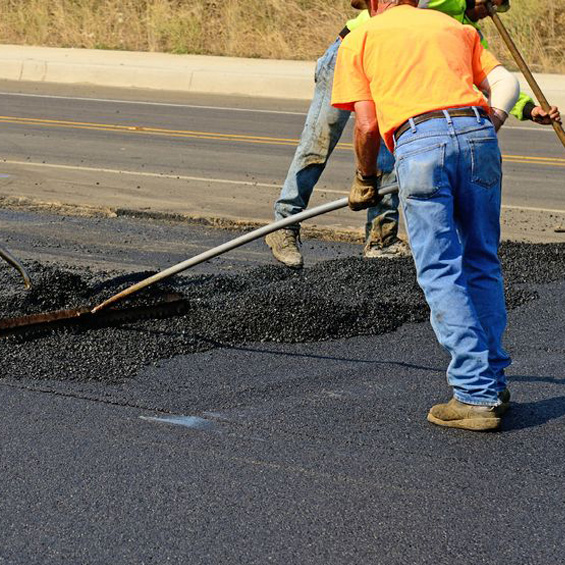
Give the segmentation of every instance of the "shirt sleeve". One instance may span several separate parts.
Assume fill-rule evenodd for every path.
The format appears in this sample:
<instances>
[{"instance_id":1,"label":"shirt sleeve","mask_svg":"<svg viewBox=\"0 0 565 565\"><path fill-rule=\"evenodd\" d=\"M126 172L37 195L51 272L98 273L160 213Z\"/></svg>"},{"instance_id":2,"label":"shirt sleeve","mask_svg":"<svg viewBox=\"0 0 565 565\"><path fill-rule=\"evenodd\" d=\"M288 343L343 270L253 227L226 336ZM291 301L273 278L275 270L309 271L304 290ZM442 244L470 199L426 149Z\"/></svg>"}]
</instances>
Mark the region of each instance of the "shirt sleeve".
<instances>
[{"instance_id":1,"label":"shirt sleeve","mask_svg":"<svg viewBox=\"0 0 565 565\"><path fill-rule=\"evenodd\" d=\"M531 112L531 107L536 105L534 101L530 96L523 92L520 92L520 95L516 104L510 113L518 119L522 121L532 118L526 112L526 107L530 105L530 114Z\"/></svg>"},{"instance_id":2,"label":"shirt sleeve","mask_svg":"<svg viewBox=\"0 0 565 565\"><path fill-rule=\"evenodd\" d=\"M347 21L346 26L350 31L353 31L365 23L370 21L371 17L368 10L364 10L355 18Z\"/></svg>"},{"instance_id":3,"label":"shirt sleeve","mask_svg":"<svg viewBox=\"0 0 565 565\"><path fill-rule=\"evenodd\" d=\"M419 0L418 8L420 8L437 10L446 14L452 17L461 23L462 23L465 18L465 12L467 9L467 4L466 0Z\"/></svg>"},{"instance_id":4,"label":"shirt sleeve","mask_svg":"<svg viewBox=\"0 0 565 565\"><path fill-rule=\"evenodd\" d=\"M486 50L481 43L480 37L477 31L469 26L464 26L468 33L472 34L473 56L472 64L473 68L473 81L476 86L479 86L490 72L496 67L500 65L500 62L496 59L492 53Z\"/></svg>"},{"instance_id":5,"label":"shirt sleeve","mask_svg":"<svg viewBox=\"0 0 565 565\"><path fill-rule=\"evenodd\" d=\"M364 72L362 62L362 52L352 49L344 42L339 48L333 82L332 99L332 105L337 108L349 111L353 111L355 102L366 100L372 100L370 87L370 83Z\"/></svg>"}]
</instances>

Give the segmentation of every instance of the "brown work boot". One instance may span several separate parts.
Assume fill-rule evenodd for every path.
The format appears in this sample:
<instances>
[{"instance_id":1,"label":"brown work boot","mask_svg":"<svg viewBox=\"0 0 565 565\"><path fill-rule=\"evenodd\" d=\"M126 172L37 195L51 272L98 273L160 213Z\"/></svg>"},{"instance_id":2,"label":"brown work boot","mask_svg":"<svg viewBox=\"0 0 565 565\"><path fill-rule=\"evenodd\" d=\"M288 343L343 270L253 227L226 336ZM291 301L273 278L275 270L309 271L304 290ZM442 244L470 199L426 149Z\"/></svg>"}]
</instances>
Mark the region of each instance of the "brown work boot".
<instances>
[{"instance_id":1,"label":"brown work boot","mask_svg":"<svg viewBox=\"0 0 565 565\"><path fill-rule=\"evenodd\" d=\"M279 261L291 268L301 268L303 265L303 258L299 248L299 243L300 239L299 235L296 231L289 229L281 229L266 236L265 241L270 248L274 257Z\"/></svg>"},{"instance_id":2,"label":"brown work boot","mask_svg":"<svg viewBox=\"0 0 565 565\"><path fill-rule=\"evenodd\" d=\"M488 431L498 429L501 423L501 407L481 406L466 404L452 398L448 403L435 405L430 410L427 417L428 421L441 426L459 428L474 431Z\"/></svg>"},{"instance_id":3,"label":"brown work boot","mask_svg":"<svg viewBox=\"0 0 565 565\"><path fill-rule=\"evenodd\" d=\"M403 240L399 238L396 238L388 245L383 246L382 243L368 242L365 246L363 254L364 258L390 258L411 257L411 251L409 245Z\"/></svg>"}]
</instances>

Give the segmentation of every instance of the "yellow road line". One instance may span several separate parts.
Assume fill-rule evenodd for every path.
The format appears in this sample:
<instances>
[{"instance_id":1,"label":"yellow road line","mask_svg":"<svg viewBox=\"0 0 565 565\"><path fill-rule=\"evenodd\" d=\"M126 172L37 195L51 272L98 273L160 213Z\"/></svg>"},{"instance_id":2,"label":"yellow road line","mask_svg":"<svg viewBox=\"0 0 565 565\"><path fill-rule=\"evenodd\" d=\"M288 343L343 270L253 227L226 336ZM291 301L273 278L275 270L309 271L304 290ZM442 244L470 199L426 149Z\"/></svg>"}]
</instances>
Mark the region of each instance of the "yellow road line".
<instances>
[{"instance_id":1,"label":"yellow road line","mask_svg":"<svg viewBox=\"0 0 565 565\"><path fill-rule=\"evenodd\" d=\"M209 140L216 141L234 141L247 143L273 145L297 146L297 143L289 139L289 142L277 141L270 141L269 138L264 139L251 137L247 138L235 136L231 137L225 134L220 137L212 133L200 132L173 133L154 131L149 131L142 129L128 129L118 130L114 128L105 128L96 126L76 125L71 126L64 124L58 124L54 123L49 125L49 127L56 128L68 128L95 131L104 131L116 133L136 133L134 134L179 138L188 138ZM17 122L9 122L0 118L0 123L19 123ZM43 124L32 124L35 125L45 125Z\"/></svg>"},{"instance_id":2,"label":"yellow road line","mask_svg":"<svg viewBox=\"0 0 565 565\"><path fill-rule=\"evenodd\" d=\"M551 166L560 167L565 167L565 159L555 162L549 162L541 160L527 160L510 155L503 155L503 162L506 163L532 164L539 165Z\"/></svg>"},{"instance_id":3,"label":"yellow road line","mask_svg":"<svg viewBox=\"0 0 565 565\"><path fill-rule=\"evenodd\" d=\"M139 126L132 126L116 124L106 124L86 122L57 120L8 116L0 116L0 123L6 123L18 125L30 125L46 127L66 128L96 131L107 131L117 133L128 133L167 137L200 139L214 141L225 141L284 146L296 146L299 140L290 138L283 138L212 132L206 132L190 130L180 130ZM516 155L503 155L504 162L511 163L530 164L565 167L565 158ZM337 148L352 151L353 143L340 143Z\"/></svg>"},{"instance_id":4,"label":"yellow road line","mask_svg":"<svg viewBox=\"0 0 565 565\"><path fill-rule=\"evenodd\" d=\"M228 134L212 132L204 132L188 130L180 130L148 127L142 126L131 126L116 124L103 124L97 123L42 119L13 117L9 116L0 116L0 121L8 123L53 126L75 128L91 128L130 133L147 133L171 135L194 136L210 136L211 138L261 141L289 143L297 143L296 139L244 135L238 134Z\"/></svg>"},{"instance_id":5,"label":"yellow road line","mask_svg":"<svg viewBox=\"0 0 565 565\"><path fill-rule=\"evenodd\" d=\"M544 161L553 162L565 162L565 158L551 157L541 157L533 156L513 155L503 155L503 157L510 158L518 158L528 160Z\"/></svg>"}]
</instances>

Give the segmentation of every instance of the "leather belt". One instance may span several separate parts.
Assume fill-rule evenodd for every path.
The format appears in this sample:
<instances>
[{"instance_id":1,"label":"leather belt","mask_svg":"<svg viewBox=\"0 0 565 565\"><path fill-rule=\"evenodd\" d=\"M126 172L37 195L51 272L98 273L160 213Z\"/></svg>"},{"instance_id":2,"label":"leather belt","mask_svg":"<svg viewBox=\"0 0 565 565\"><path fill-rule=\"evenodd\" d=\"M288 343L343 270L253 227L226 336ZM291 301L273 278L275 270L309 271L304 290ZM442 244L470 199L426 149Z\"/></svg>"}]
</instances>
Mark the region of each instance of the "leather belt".
<instances>
[{"instance_id":1,"label":"leather belt","mask_svg":"<svg viewBox=\"0 0 565 565\"><path fill-rule=\"evenodd\" d=\"M439 110L437 111L433 111L421 114L413 117L414 124L417 125L433 119L445 118L444 110ZM471 108L450 108L445 110L449 115L451 117L476 117L475 111ZM412 127L409 120L407 120L395 131L394 136L396 142L400 136ZM480 117L490 120L488 113L482 108L477 107L476 109Z\"/></svg>"}]
</instances>

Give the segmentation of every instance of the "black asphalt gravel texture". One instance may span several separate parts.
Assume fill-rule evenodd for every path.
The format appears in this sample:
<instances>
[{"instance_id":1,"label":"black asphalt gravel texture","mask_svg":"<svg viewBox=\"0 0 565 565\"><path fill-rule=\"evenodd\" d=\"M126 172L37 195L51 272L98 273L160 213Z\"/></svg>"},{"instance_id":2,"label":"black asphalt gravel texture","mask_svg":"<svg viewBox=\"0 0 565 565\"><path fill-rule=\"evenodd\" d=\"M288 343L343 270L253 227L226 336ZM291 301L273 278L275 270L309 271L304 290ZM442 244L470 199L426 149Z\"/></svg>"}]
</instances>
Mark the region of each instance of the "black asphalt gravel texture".
<instances>
[{"instance_id":1,"label":"black asphalt gravel texture","mask_svg":"<svg viewBox=\"0 0 565 565\"><path fill-rule=\"evenodd\" d=\"M181 293L189 303L187 314L170 318L129 321L118 326L93 329L80 327L61 329L30 338L20 336L0 340L0 350L4 376L10 378L43 378L78 381L101 381L114 384L135 376L142 367L173 357L221 347L261 342L295 343L324 341L363 335L378 335L393 331L408 322L422 322L428 319L429 312L417 283L412 259L370 260L355 257L326 261L300 271L294 271L278 265L263 266L235 274L184 276L150 288L128 304L156 303L169 291ZM131 274L102 272L40 265L36 263L30 266L34 287L31 292L24 291L12 270L5 266L0 267L0 318L7 318L39 312L94 305L150 274L146 272ZM504 243L501 249L508 308L513 309L537 298L535 285L562 280L565 276L565 244L534 244Z\"/></svg>"}]
</instances>

